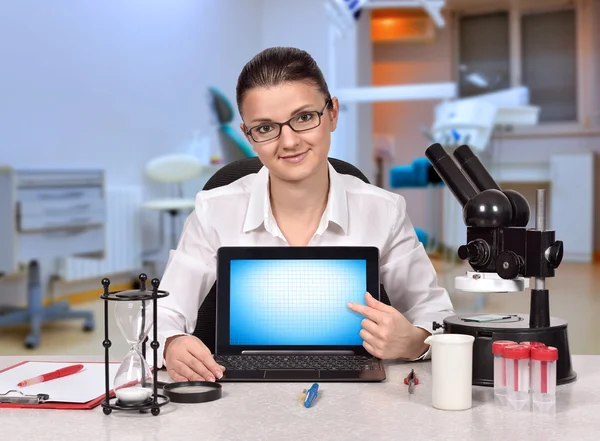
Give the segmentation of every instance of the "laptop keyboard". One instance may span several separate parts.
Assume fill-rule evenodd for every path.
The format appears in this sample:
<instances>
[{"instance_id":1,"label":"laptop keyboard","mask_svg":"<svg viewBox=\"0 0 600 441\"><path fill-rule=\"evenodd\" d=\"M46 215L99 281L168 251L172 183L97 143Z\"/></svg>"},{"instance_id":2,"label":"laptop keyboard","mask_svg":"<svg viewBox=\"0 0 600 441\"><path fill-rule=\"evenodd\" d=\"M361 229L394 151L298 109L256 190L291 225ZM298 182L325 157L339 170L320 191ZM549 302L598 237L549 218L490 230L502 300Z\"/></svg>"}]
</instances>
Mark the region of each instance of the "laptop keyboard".
<instances>
[{"instance_id":1,"label":"laptop keyboard","mask_svg":"<svg viewBox=\"0 0 600 441\"><path fill-rule=\"evenodd\" d=\"M231 370L256 370L279 369L305 369L328 370L332 371L339 370L351 370L355 371L372 370L381 370L382 366L381 361L375 358L364 356L335 356L331 355L325 356L299 355L242 355L222 356L216 355L215 359L218 363Z\"/></svg>"}]
</instances>

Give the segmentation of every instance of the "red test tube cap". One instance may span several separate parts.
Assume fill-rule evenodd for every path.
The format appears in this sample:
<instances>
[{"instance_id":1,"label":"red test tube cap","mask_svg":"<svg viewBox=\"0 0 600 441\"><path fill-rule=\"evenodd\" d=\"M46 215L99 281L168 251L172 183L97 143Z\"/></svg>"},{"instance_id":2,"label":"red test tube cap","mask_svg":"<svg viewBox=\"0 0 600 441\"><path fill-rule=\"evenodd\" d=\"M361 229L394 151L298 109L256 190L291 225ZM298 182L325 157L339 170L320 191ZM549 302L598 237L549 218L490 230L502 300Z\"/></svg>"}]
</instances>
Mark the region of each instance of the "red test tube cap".
<instances>
[{"instance_id":1,"label":"red test tube cap","mask_svg":"<svg viewBox=\"0 0 600 441\"><path fill-rule=\"evenodd\" d=\"M547 346L543 343L539 342L520 342L519 344L528 346L532 348L536 347L540 347L542 348Z\"/></svg>"},{"instance_id":2,"label":"red test tube cap","mask_svg":"<svg viewBox=\"0 0 600 441\"><path fill-rule=\"evenodd\" d=\"M531 359L541 361L554 361L558 360L558 352L557 348L553 347L531 347Z\"/></svg>"},{"instance_id":3,"label":"red test tube cap","mask_svg":"<svg viewBox=\"0 0 600 441\"><path fill-rule=\"evenodd\" d=\"M504 353L504 348L507 346L511 345L515 345L518 343L514 341L504 340L499 340L492 343L492 353L498 355L503 355Z\"/></svg>"},{"instance_id":4,"label":"red test tube cap","mask_svg":"<svg viewBox=\"0 0 600 441\"><path fill-rule=\"evenodd\" d=\"M523 359L529 359L530 355L531 348L529 346L516 344L517 345L509 345L504 348L504 356L505 358L518 360Z\"/></svg>"}]
</instances>

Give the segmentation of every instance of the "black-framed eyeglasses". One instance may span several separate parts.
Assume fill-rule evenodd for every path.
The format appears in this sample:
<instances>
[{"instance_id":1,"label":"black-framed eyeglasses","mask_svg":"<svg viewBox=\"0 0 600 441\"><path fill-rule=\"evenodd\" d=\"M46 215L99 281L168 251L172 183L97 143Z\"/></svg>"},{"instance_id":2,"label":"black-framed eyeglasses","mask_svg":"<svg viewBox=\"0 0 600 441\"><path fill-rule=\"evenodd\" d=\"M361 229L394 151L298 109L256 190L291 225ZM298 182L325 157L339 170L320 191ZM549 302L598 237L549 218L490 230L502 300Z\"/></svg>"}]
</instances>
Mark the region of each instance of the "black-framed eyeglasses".
<instances>
[{"instance_id":1,"label":"black-framed eyeglasses","mask_svg":"<svg viewBox=\"0 0 600 441\"><path fill-rule=\"evenodd\" d=\"M269 141L275 139L280 136L283 126L288 125L294 132L304 132L318 127L321 123L321 119L327 107L330 103L332 99L328 99L325 104L322 111L304 111L293 117L289 120L281 123L275 122L266 122L248 129L246 132L257 143Z\"/></svg>"}]
</instances>

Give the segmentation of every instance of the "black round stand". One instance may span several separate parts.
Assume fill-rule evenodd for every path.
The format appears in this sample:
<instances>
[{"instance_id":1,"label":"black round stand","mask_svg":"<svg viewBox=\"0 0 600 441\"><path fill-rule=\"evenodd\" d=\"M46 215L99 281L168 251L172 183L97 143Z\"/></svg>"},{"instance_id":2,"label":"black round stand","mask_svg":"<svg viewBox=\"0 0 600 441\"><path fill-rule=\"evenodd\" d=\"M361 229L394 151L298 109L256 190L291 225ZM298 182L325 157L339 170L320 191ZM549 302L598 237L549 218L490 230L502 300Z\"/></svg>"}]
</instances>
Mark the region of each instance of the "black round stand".
<instances>
[{"instance_id":1,"label":"black round stand","mask_svg":"<svg viewBox=\"0 0 600 441\"><path fill-rule=\"evenodd\" d=\"M472 335L475 339L473 349L473 385L493 387L493 365L492 342L499 340L511 340L517 342L540 342L558 349L559 357L557 363L557 384L561 385L575 381L577 375L573 370L567 332L567 322L559 318L551 317L549 327L530 327L529 315L519 314L499 314L510 318L489 322L480 322L466 321L465 319L487 314L466 314L447 317L444 321L444 332L448 333ZM434 324L434 328L441 326Z\"/></svg>"},{"instance_id":2,"label":"black round stand","mask_svg":"<svg viewBox=\"0 0 600 441\"><path fill-rule=\"evenodd\" d=\"M156 394L156 401L153 396L149 397L144 403L136 404L125 404L120 402L117 397L112 397L107 401L106 399L102 401L103 412L108 416L113 410L136 411L142 413L150 409L153 415L158 415L160 411L160 407L166 404L171 400L163 394Z\"/></svg>"},{"instance_id":3,"label":"black round stand","mask_svg":"<svg viewBox=\"0 0 600 441\"><path fill-rule=\"evenodd\" d=\"M107 416L114 410L137 411L144 412L151 408L152 415L157 416L160 412L160 407L168 403L170 398L157 392L158 388L158 384L157 375L158 371L157 364L157 350L160 346L157 335L157 299L168 296L169 292L157 290L160 283L156 278L151 281L153 290L146 290L146 286L147 274L140 274L139 278L141 283L140 290L127 290L123 291L109 292L110 280L107 278L102 279L102 284L104 288L104 292L100 297L104 302L104 315L105 337L103 344L105 351L105 398L102 402L103 411ZM150 345L153 350L153 392L149 398L143 403L128 405L120 402L117 397L111 397L111 393L109 384L109 349L112 344L109 338L108 301L152 301L153 307L153 340ZM146 340L142 344L142 356L146 358ZM145 317L145 307L142 307L142 321ZM114 400L114 404L110 403Z\"/></svg>"}]
</instances>

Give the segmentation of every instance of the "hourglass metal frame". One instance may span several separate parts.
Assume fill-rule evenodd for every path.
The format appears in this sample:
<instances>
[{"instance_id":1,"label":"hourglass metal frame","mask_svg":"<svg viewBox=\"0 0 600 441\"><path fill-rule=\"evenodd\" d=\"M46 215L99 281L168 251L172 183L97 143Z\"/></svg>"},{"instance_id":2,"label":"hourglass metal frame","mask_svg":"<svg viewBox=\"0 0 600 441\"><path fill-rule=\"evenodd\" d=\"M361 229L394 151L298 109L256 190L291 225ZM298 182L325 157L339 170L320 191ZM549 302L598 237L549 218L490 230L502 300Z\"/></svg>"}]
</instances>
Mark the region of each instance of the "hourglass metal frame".
<instances>
[{"instance_id":1,"label":"hourglass metal frame","mask_svg":"<svg viewBox=\"0 0 600 441\"><path fill-rule=\"evenodd\" d=\"M126 290L109 292L110 280L107 278L102 279L102 284L104 288L104 292L100 297L104 302L104 316L105 338L102 345L105 349L105 398L102 402L103 411L107 416L114 410L137 411L143 412L150 409L153 416L157 416L160 412L160 407L168 403L171 399L164 395L158 393L158 384L157 377L158 373L157 362L159 344L157 334L157 300L170 294L166 291L157 290L160 283L158 279L154 278L151 282L153 290L146 290L146 285L147 275L142 273L138 276L141 283L140 291L130 290ZM153 392L146 402L139 404L121 404L116 396L110 397L109 347L113 344L109 338L109 326L108 321L109 309L108 305L109 301L145 301L150 299L153 303L153 340L150 344L154 354L153 367ZM142 356L145 360L146 354L146 343L148 336L142 343ZM141 308L142 312L142 318L145 319L146 308Z\"/></svg>"}]
</instances>

